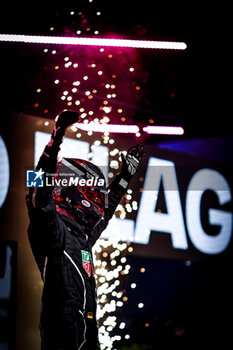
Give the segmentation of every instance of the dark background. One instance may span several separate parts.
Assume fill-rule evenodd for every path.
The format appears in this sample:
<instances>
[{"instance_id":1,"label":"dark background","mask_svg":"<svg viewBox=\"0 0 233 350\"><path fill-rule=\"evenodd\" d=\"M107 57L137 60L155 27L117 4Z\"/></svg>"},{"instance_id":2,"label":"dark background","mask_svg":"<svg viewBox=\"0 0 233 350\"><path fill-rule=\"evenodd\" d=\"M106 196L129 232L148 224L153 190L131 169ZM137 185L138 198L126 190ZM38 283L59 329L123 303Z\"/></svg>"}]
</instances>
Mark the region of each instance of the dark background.
<instances>
[{"instance_id":1,"label":"dark background","mask_svg":"<svg viewBox=\"0 0 233 350\"><path fill-rule=\"evenodd\" d=\"M90 3L86 1L70 1L66 4L41 1L37 3L18 2L13 4L5 2L0 12L0 33L7 33L53 35L62 35L77 27L77 17L71 20L70 11L82 11L100 32L100 37L111 33L125 38L182 41L186 42L188 47L185 51L155 50L140 50L144 67L148 74L147 82L143 85L144 102L136 106L137 112L135 118L135 123L141 121L147 123L146 117L148 113L155 118L159 125L180 125L184 127L186 138L213 136L220 136L233 135L230 125L231 117L231 72L232 68L230 62L230 11L227 5L223 3L219 4L210 3L205 5L201 2L185 3L181 1L130 1L94 1ZM0 43L1 59L1 108L10 108L19 111L31 108L33 81L38 78L40 58L35 44L22 44ZM48 29L52 26L56 29L52 32ZM97 11L101 12L101 16L96 16Z\"/></svg>"}]
</instances>

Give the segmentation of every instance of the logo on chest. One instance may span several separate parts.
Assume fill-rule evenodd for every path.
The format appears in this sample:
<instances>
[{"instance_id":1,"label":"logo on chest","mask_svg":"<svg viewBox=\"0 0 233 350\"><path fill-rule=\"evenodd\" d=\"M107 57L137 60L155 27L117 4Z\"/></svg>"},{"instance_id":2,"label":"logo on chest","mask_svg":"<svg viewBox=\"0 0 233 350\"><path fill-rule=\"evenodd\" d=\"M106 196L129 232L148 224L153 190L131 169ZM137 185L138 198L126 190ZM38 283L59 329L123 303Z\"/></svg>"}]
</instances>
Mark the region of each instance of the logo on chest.
<instances>
[{"instance_id":1,"label":"logo on chest","mask_svg":"<svg viewBox=\"0 0 233 350\"><path fill-rule=\"evenodd\" d=\"M90 252L82 250L81 249L82 259L82 263L83 267L88 275L89 277L94 274L93 271L93 267L92 263L91 256Z\"/></svg>"}]
</instances>

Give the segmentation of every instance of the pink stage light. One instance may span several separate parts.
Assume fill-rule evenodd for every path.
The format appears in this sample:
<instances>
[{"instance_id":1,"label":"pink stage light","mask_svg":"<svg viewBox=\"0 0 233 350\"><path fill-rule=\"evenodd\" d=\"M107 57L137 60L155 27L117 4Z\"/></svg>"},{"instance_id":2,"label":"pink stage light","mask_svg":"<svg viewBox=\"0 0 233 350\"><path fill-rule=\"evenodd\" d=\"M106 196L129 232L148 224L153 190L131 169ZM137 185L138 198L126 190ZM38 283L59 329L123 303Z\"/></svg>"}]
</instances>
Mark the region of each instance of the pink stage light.
<instances>
[{"instance_id":1,"label":"pink stage light","mask_svg":"<svg viewBox=\"0 0 233 350\"><path fill-rule=\"evenodd\" d=\"M155 49L160 49L181 50L185 50L187 47L186 43L182 42L161 41L141 40L116 39L98 38L67 37L47 36L21 35L17 34L0 34L0 41L5 42L12 42L31 43L44 44L79 45L99 46L120 47L142 48Z\"/></svg>"},{"instance_id":2,"label":"pink stage light","mask_svg":"<svg viewBox=\"0 0 233 350\"><path fill-rule=\"evenodd\" d=\"M143 132L144 131L149 134L155 134L172 135L182 135L184 134L184 130L182 127L178 126L147 126L143 128Z\"/></svg>"},{"instance_id":3,"label":"pink stage light","mask_svg":"<svg viewBox=\"0 0 233 350\"><path fill-rule=\"evenodd\" d=\"M103 132L116 133L131 133L136 134L140 132L140 128L136 125L132 125L112 124L107 124L85 123L77 123L77 125L75 124L79 130L80 129L86 131L100 132L105 133ZM181 127L177 126L147 126L143 128L143 131L149 134L153 134L174 135L183 135L185 130Z\"/></svg>"},{"instance_id":4,"label":"pink stage light","mask_svg":"<svg viewBox=\"0 0 233 350\"><path fill-rule=\"evenodd\" d=\"M119 133L132 133L137 134L135 133L139 132L139 127L136 125L130 125L110 124L101 124L91 123L87 124L83 123L79 123L77 124L77 128L78 128L85 131L102 132Z\"/></svg>"}]
</instances>

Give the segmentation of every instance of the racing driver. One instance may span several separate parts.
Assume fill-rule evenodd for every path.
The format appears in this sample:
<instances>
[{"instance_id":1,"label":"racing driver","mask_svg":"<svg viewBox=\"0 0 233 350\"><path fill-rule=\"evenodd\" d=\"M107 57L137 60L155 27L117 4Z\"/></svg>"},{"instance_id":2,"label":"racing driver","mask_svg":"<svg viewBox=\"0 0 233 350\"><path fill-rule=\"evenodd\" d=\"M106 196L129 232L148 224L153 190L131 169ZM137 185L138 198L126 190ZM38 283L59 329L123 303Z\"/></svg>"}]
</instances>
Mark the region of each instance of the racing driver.
<instances>
[{"instance_id":1,"label":"racing driver","mask_svg":"<svg viewBox=\"0 0 233 350\"><path fill-rule=\"evenodd\" d=\"M122 164L121 171L107 188L103 173L99 167L88 161L76 158L63 158L60 162L56 162L58 154L67 127L79 121L79 114L74 111L62 111L59 115L54 127L51 137L40 158L36 168L39 173L44 175L55 174L57 180L55 186L31 187L26 198L30 222L28 229L28 235L33 254L41 274L44 283L43 288L40 323L41 345L41 350L96 350L100 349L98 337L98 328L96 320L96 289L92 253L92 248L101 233L106 227L122 197L126 191L130 180L136 171L145 154L142 145L137 145L130 148L126 155L122 155ZM71 174L86 182L86 184L72 183L68 181ZM65 182L69 186L62 186ZM94 177L96 181L90 181Z\"/></svg>"}]
</instances>

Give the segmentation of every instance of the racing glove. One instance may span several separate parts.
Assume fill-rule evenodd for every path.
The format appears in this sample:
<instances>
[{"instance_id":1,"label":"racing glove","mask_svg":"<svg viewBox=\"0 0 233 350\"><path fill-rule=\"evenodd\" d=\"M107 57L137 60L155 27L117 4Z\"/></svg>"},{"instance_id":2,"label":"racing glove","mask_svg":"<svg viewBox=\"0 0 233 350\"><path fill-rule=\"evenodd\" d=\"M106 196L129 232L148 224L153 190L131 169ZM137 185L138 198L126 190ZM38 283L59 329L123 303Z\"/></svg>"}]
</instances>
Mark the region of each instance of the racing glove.
<instances>
[{"instance_id":1,"label":"racing glove","mask_svg":"<svg viewBox=\"0 0 233 350\"><path fill-rule=\"evenodd\" d=\"M137 145L129 148L126 155L122 154L121 153L122 160L121 177L128 182L129 182L136 172L142 160L145 156L145 154L144 149L142 145Z\"/></svg>"}]
</instances>

